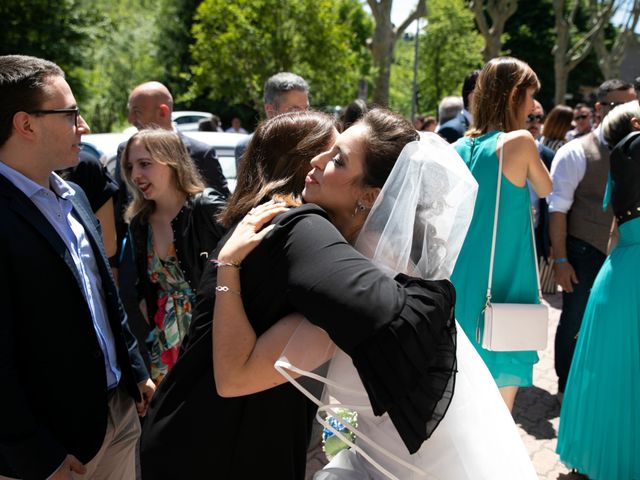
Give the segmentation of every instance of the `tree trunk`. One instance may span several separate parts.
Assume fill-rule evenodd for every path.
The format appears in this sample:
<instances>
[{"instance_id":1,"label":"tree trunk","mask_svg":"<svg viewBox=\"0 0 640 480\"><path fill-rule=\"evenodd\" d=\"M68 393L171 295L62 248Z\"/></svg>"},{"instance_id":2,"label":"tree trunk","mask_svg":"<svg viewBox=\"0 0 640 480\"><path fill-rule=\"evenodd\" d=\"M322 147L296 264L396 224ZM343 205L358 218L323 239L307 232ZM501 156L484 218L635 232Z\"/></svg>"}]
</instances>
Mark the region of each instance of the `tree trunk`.
<instances>
[{"instance_id":1,"label":"tree trunk","mask_svg":"<svg viewBox=\"0 0 640 480\"><path fill-rule=\"evenodd\" d=\"M634 32L640 16L640 0L634 0L632 7L629 11L624 14L622 22L610 49L607 48L605 41L604 31L600 30L594 38L593 45L598 60L598 64L605 79L617 78L620 74L620 67L625 55L627 46L634 35ZM600 6L596 0L590 0L590 11L592 24L597 22L598 16L601 12ZM612 16L618 7L611 5L610 17Z\"/></svg>"},{"instance_id":2,"label":"tree trunk","mask_svg":"<svg viewBox=\"0 0 640 480\"><path fill-rule=\"evenodd\" d=\"M517 0L473 0L469 5L474 15L478 27L485 41L485 45L482 52L485 63L486 62L500 55L502 46L502 36L506 22L517 10ZM490 18L492 23L490 27L487 22L487 13Z\"/></svg>"},{"instance_id":3,"label":"tree trunk","mask_svg":"<svg viewBox=\"0 0 640 480\"><path fill-rule=\"evenodd\" d=\"M373 91L373 103L383 106L388 106L389 100L389 91L391 67L393 60L393 54L396 41L413 21L426 15L426 0L418 0L416 8L398 27L394 27L391 18L391 8L394 0L367 0L375 21L375 28L371 46L374 66L376 70Z\"/></svg>"},{"instance_id":4,"label":"tree trunk","mask_svg":"<svg viewBox=\"0 0 640 480\"><path fill-rule=\"evenodd\" d=\"M587 32L578 33L577 38L572 46L570 32L575 26L575 20L581 0L573 0L565 14L566 0L553 0L553 6L555 15L556 41L552 51L554 58L554 75L556 81L554 99L556 105L564 103L567 87L569 73L587 56L593 46L594 39L598 36L608 22L613 11L613 2L602 1L603 9L591 17L591 25Z\"/></svg>"}]
</instances>

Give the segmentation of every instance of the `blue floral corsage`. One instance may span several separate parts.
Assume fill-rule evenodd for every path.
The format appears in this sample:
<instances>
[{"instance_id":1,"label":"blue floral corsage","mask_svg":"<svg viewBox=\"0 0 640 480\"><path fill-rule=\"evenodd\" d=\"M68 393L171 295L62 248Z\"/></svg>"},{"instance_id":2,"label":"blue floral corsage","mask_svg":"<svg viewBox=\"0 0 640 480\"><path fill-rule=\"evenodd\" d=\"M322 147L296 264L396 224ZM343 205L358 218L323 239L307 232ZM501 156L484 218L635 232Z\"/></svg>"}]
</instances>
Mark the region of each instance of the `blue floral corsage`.
<instances>
[{"instance_id":1,"label":"blue floral corsage","mask_svg":"<svg viewBox=\"0 0 640 480\"><path fill-rule=\"evenodd\" d=\"M348 424L353 428L357 428L357 412L344 408L338 408L333 415L327 415L326 422L337 431L344 435L353 443L356 439L356 435L343 424ZM349 448L349 445L344 442L331 431L325 427L322 433L322 438L323 450L328 460L330 460L343 449Z\"/></svg>"}]
</instances>

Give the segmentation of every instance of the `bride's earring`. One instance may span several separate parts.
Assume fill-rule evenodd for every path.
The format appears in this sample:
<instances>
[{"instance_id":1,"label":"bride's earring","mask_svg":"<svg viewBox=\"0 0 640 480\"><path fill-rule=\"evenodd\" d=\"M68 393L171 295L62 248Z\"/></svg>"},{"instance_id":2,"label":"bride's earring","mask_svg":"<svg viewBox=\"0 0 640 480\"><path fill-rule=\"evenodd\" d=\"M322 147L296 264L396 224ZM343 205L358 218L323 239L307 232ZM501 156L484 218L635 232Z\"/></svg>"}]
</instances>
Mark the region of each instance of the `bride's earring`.
<instances>
[{"instance_id":1,"label":"bride's earring","mask_svg":"<svg viewBox=\"0 0 640 480\"><path fill-rule=\"evenodd\" d=\"M358 201L352 215L354 217L359 213L365 210L367 207L364 205L359 201Z\"/></svg>"}]
</instances>

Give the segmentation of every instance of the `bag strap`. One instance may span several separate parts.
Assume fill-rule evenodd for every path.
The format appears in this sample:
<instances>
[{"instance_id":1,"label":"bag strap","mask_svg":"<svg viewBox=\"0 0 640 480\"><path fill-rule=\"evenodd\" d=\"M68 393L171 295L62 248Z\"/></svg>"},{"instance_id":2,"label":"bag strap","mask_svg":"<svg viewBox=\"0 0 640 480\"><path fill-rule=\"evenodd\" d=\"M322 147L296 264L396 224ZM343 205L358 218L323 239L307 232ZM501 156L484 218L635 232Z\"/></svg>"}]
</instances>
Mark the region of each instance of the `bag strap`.
<instances>
[{"instance_id":1,"label":"bag strap","mask_svg":"<svg viewBox=\"0 0 640 480\"><path fill-rule=\"evenodd\" d=\"M499 159L496 194L496 199L492 237L488 283L486 295L486 305L489 305L491 301L491 294L494 262L499 208L503 165L504 149L504 142L499 138ZM533 217L533 213L531 207L529 207L530 225L532 240L533 262L535 266L538 291L538 302L541 301L542 296L536 250Z\"/></svg>"}]
</instances>

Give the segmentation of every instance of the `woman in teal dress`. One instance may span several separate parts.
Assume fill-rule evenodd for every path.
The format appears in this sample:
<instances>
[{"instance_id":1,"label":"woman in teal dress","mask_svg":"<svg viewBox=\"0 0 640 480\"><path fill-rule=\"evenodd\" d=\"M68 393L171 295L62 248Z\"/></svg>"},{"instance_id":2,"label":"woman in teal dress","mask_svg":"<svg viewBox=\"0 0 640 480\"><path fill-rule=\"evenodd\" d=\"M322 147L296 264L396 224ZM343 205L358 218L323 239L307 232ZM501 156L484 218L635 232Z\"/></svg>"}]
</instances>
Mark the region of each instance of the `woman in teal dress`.
<instances>
[{"instance_id":1,"label":"woman in teal dress","mask_svg":"<svg viewBox=\"0 0 640 480\"><path fill-rule=\"evenodd\" d=\"M512 409L518 387L531 385L533 364L539 359L534 351L500 352L484 350L476 339L476 330L485 306L497 186L499 148L504 148L504 154L491 300L498 303L534 303L538 301L536 275L530 223L530 204L527 180L541 199L551 192L551 181L548 171L540 159L534 140L524 128L526 118L533 108L533 97L540 85L537 76L526 63L511 57L498 57L487 63L478 77L472 102L473 126L454 146L468 166L479 185L473 218L451 279L457 291L456 315L461 326L489 368L508 407Z\"/></svg>"},{"instance_id":2,"label":"woman in teal dress","mask_svg":"<svg viewBox=\"0 0 640 480\"><path fill-rule=\"evenodd\" d=\"M583 319L562 405L557 450L563 463L594 480L625 480L640 479L640 278L637 271L640 265L640 105L635 101L616 107L603 119L603 133L609 145L615 145L610 157L610 181L611 202L619 229L619 241L604 263L593 285Z\"/></svg>"}]
</instances>

